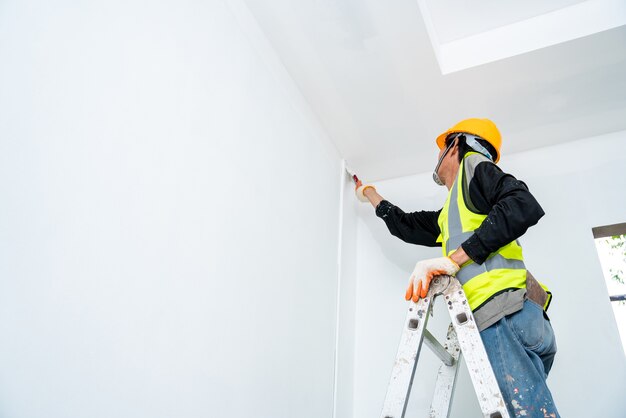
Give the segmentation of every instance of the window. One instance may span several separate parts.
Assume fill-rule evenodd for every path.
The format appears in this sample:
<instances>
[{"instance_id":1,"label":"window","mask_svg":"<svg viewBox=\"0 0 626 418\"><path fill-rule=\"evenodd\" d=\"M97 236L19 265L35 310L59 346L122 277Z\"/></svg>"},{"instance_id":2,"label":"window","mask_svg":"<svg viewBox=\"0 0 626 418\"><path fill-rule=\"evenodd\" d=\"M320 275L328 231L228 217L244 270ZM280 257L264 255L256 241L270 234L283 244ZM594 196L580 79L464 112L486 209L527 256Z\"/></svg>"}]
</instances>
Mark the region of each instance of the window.
<instances>
[{"instance_id":1,"label":"window","mask_svg":"<svg viewBox=\"0 0 626 418\"><path fill-rule=\"evenodd\" d=\"M611 303L620 335L623 347L626 354L626 223L618 224L592 228L596 246L601 264Z\"/></svg>"}]
</instances>

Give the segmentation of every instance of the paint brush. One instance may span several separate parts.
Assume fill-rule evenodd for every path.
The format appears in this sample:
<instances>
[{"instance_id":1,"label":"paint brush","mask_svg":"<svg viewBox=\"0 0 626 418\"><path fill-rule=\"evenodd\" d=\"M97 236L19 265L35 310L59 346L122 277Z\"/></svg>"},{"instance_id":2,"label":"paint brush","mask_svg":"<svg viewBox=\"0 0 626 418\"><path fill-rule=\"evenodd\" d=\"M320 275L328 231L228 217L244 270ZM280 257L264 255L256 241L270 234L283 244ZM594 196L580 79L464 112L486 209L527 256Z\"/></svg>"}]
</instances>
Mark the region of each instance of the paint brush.
<instances>
[{"instance_id":1,"label":"paint brush","mask_svg":"<svg viewBox=\"0 0 626 418\"><path fill-rule=\"evenodd\" d=\"M346 168L346 171L350 176L353 180L355 184L358 183L359 179L355 172L352 170L346 165L345 170Z\"/></svg>"}]
</instances>

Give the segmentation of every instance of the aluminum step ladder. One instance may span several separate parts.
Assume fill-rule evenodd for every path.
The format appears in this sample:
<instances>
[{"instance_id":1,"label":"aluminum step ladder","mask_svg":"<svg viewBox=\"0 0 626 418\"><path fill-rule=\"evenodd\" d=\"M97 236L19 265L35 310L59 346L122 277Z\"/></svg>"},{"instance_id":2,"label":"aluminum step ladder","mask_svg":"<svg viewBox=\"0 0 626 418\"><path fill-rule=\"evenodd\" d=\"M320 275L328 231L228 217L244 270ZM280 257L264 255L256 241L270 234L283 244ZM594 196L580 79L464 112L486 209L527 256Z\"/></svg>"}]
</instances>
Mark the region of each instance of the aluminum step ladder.
<instances>
[{"instance_id":1,"label":"aluminum step ladder","mask_svg":"<svg viewBox=\"0 0 626 418\"><path fill-rule=\"evenodd\" d=\"M456 278L449 276L436 276L431 282L427 297L410 303L385 400L381 418L404 418L423 340L442 361L436 381L434 395L430 410L429 418L438 418L449 417L459 363L463 353L465 360L484 418L510 418L508 412L471 311L461 285ZM452 322L448 329L446 345L442 346L426 328L435 297L443 294Z\"/></svg>"}]
</instances>

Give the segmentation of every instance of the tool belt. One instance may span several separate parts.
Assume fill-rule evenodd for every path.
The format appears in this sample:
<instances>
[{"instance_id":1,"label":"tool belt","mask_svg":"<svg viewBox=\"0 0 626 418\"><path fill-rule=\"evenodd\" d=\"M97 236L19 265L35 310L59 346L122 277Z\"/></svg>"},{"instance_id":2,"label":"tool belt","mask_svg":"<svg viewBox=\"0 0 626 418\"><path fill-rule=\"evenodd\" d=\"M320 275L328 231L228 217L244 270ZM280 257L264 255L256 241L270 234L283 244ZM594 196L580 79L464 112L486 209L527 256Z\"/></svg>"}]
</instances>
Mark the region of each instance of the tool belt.
<instances>
[{"instance_id":1,"label":"tool belt","mask_svg":"<svg viewBox=\"0 0 626 418\"><path fill-rule=\"evenodd\" d=\"M531 300L536 303L541 307L545 307L548 296L547 292L543 289L539 283L529 271L527 271L526 285L527 291L527 299Z\"/></svg>"}]
</instances>

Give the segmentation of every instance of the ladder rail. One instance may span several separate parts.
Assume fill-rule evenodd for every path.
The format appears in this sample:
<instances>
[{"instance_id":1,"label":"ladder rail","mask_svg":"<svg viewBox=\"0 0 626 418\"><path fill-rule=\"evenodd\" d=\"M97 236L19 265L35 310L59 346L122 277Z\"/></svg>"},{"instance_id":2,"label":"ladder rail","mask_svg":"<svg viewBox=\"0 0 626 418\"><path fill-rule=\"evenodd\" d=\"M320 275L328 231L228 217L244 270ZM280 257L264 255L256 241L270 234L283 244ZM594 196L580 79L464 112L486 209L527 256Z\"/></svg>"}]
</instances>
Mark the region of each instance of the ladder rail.
<instances>
[{"instance_id":1,"label":"ladder rail","mask_svg":"<svg viewBox=\"0 0 626 418\"><path fill-rule=\"evenodd\" d=\"M411 302L406 317L398 349L385 399L384 406L381 417L384 418L399 418L404 417L406 410L415 372L415 370L419 356L430 312L432 308L432 299L428 297L418 301L417 303Z\"/></svg>"},{"instance_id":2,"label":"ladder rail","mask_svg":"<svg viewBox=\"0 0 626 418\"><path fill-rule=\"evenodd\" d=\"M510 418L494 373L477 326L459 280L453 279L443 295L446 301L458 341L459 346L462 353L484 417L491 418Z\"/></svg>"},{"instance_id":3,"label":"ladder rail","mask_svg":"<svg viewBox=\"0 0 626 418\"><path fill-rule=\"evenodd\" d=\"M426 343L442 362L438 372L434 395L430 410L429 418L449 417L460 359L464 357L484 418L510 418L472 313L461 285L456 278L448 276L437 276L432 280L427 297L420 300L416 303L410 302L383 407L381 418L404 418L422 344ZM440 295L444 296L452 322L448 330L446 345L442 346L426 328L435 298Z\"/></svg>"},{"instance_id":4,"label":"ladder rail","mask_svg":"<svg viewBox=\"0 0 626 418\"><path fill-rule=\"evenodd\" d=\"M405 414L417 363L425 335L427 323L432 309L434 296L442 294L448 285L450 280L449 276L439 276L433 279L426 298L421 298L417 303L410 301L398 349L385 399L381 418L403 418ZM434 340L434 338L428 331L428 335Z\"/></svg>"}]
</instances>

